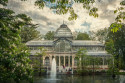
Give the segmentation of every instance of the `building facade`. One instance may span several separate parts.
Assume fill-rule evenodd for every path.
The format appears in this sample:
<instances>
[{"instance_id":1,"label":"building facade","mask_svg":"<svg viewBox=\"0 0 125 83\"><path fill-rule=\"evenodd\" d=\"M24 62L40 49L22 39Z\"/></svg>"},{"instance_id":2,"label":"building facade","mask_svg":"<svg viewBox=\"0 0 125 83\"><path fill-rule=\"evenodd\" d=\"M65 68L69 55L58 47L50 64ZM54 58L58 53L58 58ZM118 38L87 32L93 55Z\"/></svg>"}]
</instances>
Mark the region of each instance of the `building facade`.
<instances>
[{"instance_id":1,"label":"building facade","mask_svg":"<svg viewBox=\"0 0 125 83\"><path fill-rule=\"evenodd\" d=\"M101 68L105 69L109 66L106 65L108 64L107 61L108 58L112 56L106 53L108 52L105 51L105 47L102 43L98 41L86 40L75 40L73 39L73 35L71 31L68 27L67 25L63 24L56 30L54 37L54 40L41 40L37 41L33 40L26 43L26 44L31 50L31 59L35 59L37 57L33 56L38 52L39 52L38 46L39 47L44 47L46 50L46 54L47 52L46 56L43 56L43 63L44 67L50 67L52 62L52 58L55 57L56 59L56 64L58 68L62 67L63 66L67 67L76 68L77 66L77 62L79 61L74 58L76 58L76 54L79 49L81 48L85 48L87 51L87 56L100 57L101 63Z\"/></svg>"}]
</instances>

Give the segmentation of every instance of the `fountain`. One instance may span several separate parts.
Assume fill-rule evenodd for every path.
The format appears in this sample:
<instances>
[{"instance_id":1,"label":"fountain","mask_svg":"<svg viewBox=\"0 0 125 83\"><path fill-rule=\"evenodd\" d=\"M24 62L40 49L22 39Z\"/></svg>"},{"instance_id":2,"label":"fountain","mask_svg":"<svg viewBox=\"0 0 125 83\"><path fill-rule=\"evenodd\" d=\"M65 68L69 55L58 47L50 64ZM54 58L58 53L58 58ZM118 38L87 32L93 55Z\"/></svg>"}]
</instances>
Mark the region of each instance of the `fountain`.
<instances>
[{"instance_id":1,"label":"fountain","mask_svg":"<svg viewBox=\"0 0 125 83\"><path fill-rule=\"evenodd\" d=\"M43 83L56 83L57 80L60 80L56 78L56 63L55 58L53 58L51 68L50 74L50 78L42 80L45 82Z\"/></svg>"},{"instance_id":2,"label":"fountain","mask_svg":"<svg viewBox=\"0 0 125 83\"><path fill-rule=\"evenodd\" d=\"M51 79L56 79L56 63L55 58L53 58L51 67L51 71L50 75Z\"/></svg>"}]
</instances>

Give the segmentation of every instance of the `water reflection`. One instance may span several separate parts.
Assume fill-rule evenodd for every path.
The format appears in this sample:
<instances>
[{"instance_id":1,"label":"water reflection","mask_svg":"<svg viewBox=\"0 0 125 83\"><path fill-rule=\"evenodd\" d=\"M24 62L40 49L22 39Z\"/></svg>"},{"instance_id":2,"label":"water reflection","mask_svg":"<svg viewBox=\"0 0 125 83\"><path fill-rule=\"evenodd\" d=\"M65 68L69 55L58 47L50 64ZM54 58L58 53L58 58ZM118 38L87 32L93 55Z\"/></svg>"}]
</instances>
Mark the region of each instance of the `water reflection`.
<instances>
[{"instance_id":1,"label":"water reflection","mask_svg":"<svg viewBox=\"0 0 125 83\"><path fill-rule=\"evenodd\" d=\"M59 75L55 78L57 79L52 79L54 80L50 79L50 76L38 77L35 78L34 83L125 83L125 75L121 75L117 76L114 80L111 76L103 75L89 76L82 76L68 75L69 76L65 75Z\"/></svg>"}]
</instances>

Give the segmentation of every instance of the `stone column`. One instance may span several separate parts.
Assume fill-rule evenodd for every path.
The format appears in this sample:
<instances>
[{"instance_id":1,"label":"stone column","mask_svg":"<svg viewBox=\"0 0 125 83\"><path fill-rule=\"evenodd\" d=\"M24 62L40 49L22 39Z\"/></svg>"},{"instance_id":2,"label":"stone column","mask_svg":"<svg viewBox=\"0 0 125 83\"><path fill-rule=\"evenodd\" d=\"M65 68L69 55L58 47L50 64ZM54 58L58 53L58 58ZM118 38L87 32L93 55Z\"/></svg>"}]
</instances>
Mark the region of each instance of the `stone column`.
<instances>
[{"instance_id":1,"label":"stone column","mask_svg":"<svg viewBox=\"0 0 125 83\"><path fill-rule=\"evenodd\" d=\"M69 57L68 65L70 68L70 55Z\"/></svg>"},{"instance_id":2,"label":"stone column","mask_svg":"<svg viewBox=\"0 0 125 83\"><path fill-rule=\"evenodd\" d=\"M59 56L59 68L60 66L60 54Z\"/></svg>"},{"instance_id":3,"label":"stone column","mask_svg":"<svg viewBox=\"0 0 125 83\"><path fill-rule=\"evenodd\" d=\"M65 55L64 57L64 67L65 65Z\"/></svg>"},{"instance_id":4,"label":"stone column","mask_svg":"<svg viewBox=\"0 0 125 83\"><path fill-rule=\"evenodd\" d=\"M72 56L72 69L74 66L74 56Z\"/></svg>"}]
</instances>

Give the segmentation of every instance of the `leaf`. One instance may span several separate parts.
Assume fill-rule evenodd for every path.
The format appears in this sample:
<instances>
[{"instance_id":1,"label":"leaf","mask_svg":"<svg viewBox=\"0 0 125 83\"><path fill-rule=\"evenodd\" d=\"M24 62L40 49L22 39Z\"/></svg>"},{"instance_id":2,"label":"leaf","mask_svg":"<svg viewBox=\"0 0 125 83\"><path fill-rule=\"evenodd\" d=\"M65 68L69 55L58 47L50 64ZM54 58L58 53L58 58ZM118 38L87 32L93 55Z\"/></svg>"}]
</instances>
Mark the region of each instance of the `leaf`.
<instances>
[{"instance_id":1,"label":"leaf","mask_svg":"<svg viewBox=\"0 0 125 83\"><path fill-rule=\"evenodd\" d=\"M123 5L125 5L125 1L121 1L120 4L121 5L125 6Z\"/></svg>"},{"instance_id":2,"label":"leaf","mask_svg":"<svg viewBox=\"0 0 125 83\"><path fill-rule=\"evenodd\" d=\"M38 7L43 9L45 4L45 1L43 0L38 0L35 2L35 6L39 6Z\"/></svg>"},{"instance_id":3,"label":"leaf","mask_svg":"<svg viewBox=\"0 0 125 83\"><path fill-rule=\"evenodd\" d=\"M117 13L119 11L115 10L114 13Z\"/></svg>"}]
</instances>

